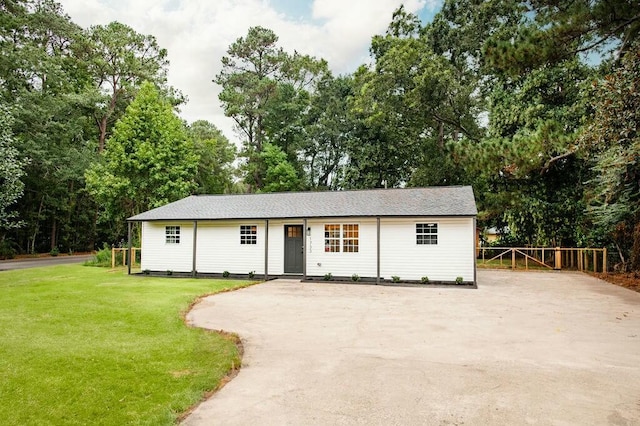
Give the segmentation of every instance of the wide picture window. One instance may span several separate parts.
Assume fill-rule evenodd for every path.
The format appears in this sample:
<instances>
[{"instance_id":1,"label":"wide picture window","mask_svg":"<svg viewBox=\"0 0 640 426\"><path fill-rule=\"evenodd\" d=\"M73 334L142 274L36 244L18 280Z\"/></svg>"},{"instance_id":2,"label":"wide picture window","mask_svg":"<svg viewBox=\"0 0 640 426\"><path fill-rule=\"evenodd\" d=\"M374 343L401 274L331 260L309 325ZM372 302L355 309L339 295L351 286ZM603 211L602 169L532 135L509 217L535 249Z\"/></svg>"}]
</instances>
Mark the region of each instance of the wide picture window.
<instances>
[{"instance_id":1,"label":"wide picture window","mask_svg":"<svg viewBox=\"0 0 640 426\"><path fill-rule=\"evenodd\" d=\"M325 224L324 230L325 242L325 252L338 252L353 253L359 251L359 224Z\"/></svg>"}]
</instances>

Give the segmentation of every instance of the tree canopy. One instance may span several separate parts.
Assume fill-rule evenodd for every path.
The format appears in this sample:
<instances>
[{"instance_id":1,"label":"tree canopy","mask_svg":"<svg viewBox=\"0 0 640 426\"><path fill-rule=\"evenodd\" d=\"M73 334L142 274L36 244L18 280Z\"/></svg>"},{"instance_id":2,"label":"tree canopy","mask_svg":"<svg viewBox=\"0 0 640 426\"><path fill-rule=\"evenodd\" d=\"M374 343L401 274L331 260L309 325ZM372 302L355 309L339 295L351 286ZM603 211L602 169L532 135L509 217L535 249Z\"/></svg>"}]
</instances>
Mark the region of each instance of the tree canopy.
<instances>
[{"instance_id":1,"label":"tree canopy","mask_svg":"<svg viewBox=\"0 0 640 426\"><path fill-rule=\"evenodd\" d=\"M638 176L638 103L640 4L630 0L560 1L446 0L431 22L424 22L401 6L393 13L386 31L371 38L370 60L344 75L332 75L326 61L296 50L285 51L273 29L256 26L230 44L213 82L221 87L219 100L225 114L234 120L238 147L212 123L203 119L187 125L176 114L175 107L185 100L178 89L167 85L168 54L151 34L140 34L120 22L81 29L53 0L15 0L0 2L0 102L3 117L0 121L0 239L17 251L82 250L124 238L124 217L193 193L257 192L473 184L480 212L479 226L503 229L503 244L606 246L618 255L617 268L640 270L640 222Z\"/></svg>"},{"instance_id":2,"label":"tree canopy","mask_svg":"<svg viewBox=\"0 0 640 426\"><path fill-rule=\"evenodd\" d=\"M149 82L145 82L114 128L113 134L109 139L102 160L92 164L86 173L87 189L101 207L102 223L115 225L118 232L127 217L175 201L188 195L196 188L195 177L199 160L184 124L174 112L171 103Z\"/></svg>"}]
</instances>

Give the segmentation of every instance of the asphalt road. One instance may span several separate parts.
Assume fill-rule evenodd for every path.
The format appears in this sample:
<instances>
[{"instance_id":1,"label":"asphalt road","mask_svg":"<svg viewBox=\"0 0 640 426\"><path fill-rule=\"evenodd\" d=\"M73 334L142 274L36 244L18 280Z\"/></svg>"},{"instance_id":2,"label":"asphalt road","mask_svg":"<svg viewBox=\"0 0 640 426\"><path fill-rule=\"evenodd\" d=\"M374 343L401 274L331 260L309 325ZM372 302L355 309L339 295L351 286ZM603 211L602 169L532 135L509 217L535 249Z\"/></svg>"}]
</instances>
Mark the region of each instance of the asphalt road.
<instances>
[{"instance_id":1,"label":"asphalt road","mask_svg":"<svg viewBox=\"0 0 640 426\"><path fill-rule=\"evenodd\" d=\"M479 271L477 290L454 288L410 288L324 283L302 283L291 280L278 280L236 291L206 297L186 316L190 325L239 333L245 350L241 372L217 393L197 407L181 426L247 425L640 425L640 294L579 273Z\"/></svg>"},{"instance_id":2,"label":"asphalt road","mask_svg":"<svg viewBox=\"0 0 640 426\"><path fill-rule=\"evenodd\" d=\"M7 260L0 260L0 271L32 268L50 266L64 264L82 263L92 258L94 255L75 255L71 256L46 257L38 258L26 258Z\"/></svg>"}]
</instances>

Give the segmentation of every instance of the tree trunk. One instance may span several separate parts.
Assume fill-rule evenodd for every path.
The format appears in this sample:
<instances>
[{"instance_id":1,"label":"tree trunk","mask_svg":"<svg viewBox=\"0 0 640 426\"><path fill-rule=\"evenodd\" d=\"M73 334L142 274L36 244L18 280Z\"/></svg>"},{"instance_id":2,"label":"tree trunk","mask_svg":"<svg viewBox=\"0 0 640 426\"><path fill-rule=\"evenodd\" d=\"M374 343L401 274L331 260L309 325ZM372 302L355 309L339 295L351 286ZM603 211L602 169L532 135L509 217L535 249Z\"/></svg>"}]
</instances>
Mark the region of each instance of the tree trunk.
<instances>
[{"instance_id":1,"label":"tree trunk","mask_svg":"<svg viewBox=\"0 0 640 426\"><path fill-rule=\"evenodd\" d=\"M98 152L101 153L103 152L105 147L106 131L106 130L108 118L105 114L101 119L99 123L99 130L100 134L99 137L99 141Z\"/></svg>"},{"instance_id":2,"label":"tree trunk","mask_svg":"<svg viewBox=\"0 0 640 426\"><path fill-rule=\"evenodd\" d=\"M52 224L51 232L50 245L50 250L53 250L57 245L57 220L53 217Z\"/></svg>"},{"instance_id":3,"label":"tree trunk","mask_svg":"<svg viewBox=\"0 0 640 426\"><path fill-rule=\"evenodd\" d=\"M635 224L633 232L633 245L631 250L630 259L630 264L631 270L636 271L640 271L640 222Z\"/></svg>"},{"instance_id":4,"label":"tree trunk","mask_svg":"<svg viewBox=\"0 0 640 426\"><path fill-rule=\"evenodd\" d=\"M30 255L35 253L35 241L37 237L39 230L40 216L42 212L42 210L44 206L44 200L45 196L43 195L41 199L41 201L36 219L33 236L32 235L31 245L28 251L29 251Z\"/></svg>"}]
</instances>

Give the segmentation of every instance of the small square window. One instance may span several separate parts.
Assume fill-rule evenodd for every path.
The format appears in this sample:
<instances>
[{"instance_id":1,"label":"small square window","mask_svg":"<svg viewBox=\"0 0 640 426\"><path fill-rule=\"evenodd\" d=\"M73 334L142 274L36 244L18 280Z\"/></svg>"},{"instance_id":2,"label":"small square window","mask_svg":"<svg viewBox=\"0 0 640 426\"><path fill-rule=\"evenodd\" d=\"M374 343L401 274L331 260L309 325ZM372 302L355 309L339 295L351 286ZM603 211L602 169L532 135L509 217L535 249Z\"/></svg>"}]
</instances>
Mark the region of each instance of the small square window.
<instances>
[{"instance_id":1,"label":"small square window","mask_svg":"<svg viewBox=\"0 0 640 426\"><path fill-rule=\"evenodd\" d=\"M437 245L438 241L438 227L437 223L417 223L416 226L416 243L419 245Z\"/></svg>"},{"instance_id":2,"label":"small square window","mask_svg":"<svg viewBox=\"0 0 640 426\"><path fill-rule=\"evenodd\" d=\"M240 244L245 245L249 244L253 245L257 244L257 225L240 225Z\"/></svg>"},{"instance_id":3,"label":"small square window","mask_svg":"<svg viewBox=\"0 0 640 426\"><path fill-rule=\"evenodd\" d=\"M180 242L180 226L166 226L165 229L165 243L168 244L179 244Z\"/></svg>"}]
</instances>

